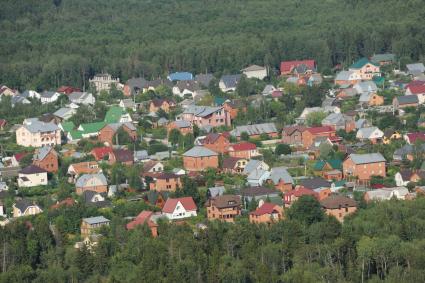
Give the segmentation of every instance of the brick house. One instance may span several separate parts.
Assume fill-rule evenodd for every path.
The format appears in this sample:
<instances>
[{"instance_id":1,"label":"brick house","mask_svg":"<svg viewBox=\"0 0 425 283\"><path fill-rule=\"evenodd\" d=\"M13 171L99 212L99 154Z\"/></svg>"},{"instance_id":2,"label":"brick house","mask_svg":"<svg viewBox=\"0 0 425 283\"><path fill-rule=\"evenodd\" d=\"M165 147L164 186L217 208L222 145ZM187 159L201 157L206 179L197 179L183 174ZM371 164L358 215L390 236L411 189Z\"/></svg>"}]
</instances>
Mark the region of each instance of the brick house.
<instances>
[{"instance_id":1,"label":"brick house","mask_svg":"<svg viewBox=\"0 0 425 283\"><path fill-rule=\"evenodd\" d=\"M185 134L193 133L193 126L190 122L182 120L178 120L180 121L174 121L168 124L167 126L167 130L168 134L174 129L175 129L179 130L182 135L187 135Z\"/></svg>"},{"instance_id":2,"label":"brick house","mask_svg":"<svg viewBox=\"0 0 425 283\"><path fill-rule=\"evenodd\" d=\"M336 132L334 128L330 126L323 126L319 127L314 127L308 128L303 132L302 137L303 147L307 148L311 147L313 144L315 139L319 137L325 137L329 138L334 137L336 136Z\"/></svg>"},{"instance_id":3,"label":"brick house","mask_svg":"<svg viewBox=\"0 0 425 283\"><path fill-rule=\"evenodd\" d=\"M230 126L231 122L229 113L222 107L199 106L191 105L182 112L177 118L177 120L181 120L189 122L193 125L197 125L200 128L207 127Z\"/></svg>"},{"instance_id":4,"label":"brick house","mask_svg":"<svg viewBox=\"0 0 425 283\"><path fill-rule=\"evenodd\" d=\"M372 176L377 176L386 177L386 161L382 154L378 153L372 153L370 154L350 154L343 162L343 170L344 178L349 179L353 177L357 178L361 182L365 182L370 181Z\"/></svg>"},{"instance_id":5,"label":"brick house","mask_svg":"<svg viewBox=\"0 0 425 283\"><path fill-rule=\"evenodd\" d=\"M303 144L302 141L302 135L303 133L307 128L303 126L291 126L283 128L282 133L282 142L289 145L299 146Z\"/></svg>"},{"instance_id":6,"label":"brick house","mask_svg":"<svg viewBox=\"0 0 425 283\"><path fill-rule=\"evenodd\" d=\"M225 173L235 174L239 174L243 173L245 167L248 162L248 160L244 158L230 157L226 158L224 158L222 164L222 171Z\"/></svg>"},{"instance_id":7,"label":"brick house","mask_svg":"<svg viewBox=\"0 0 425 283\"><path fill-rule=\"evenodd\" d=\"M107 180L104 174L102 173L98 173L94 174L84 174L77 179L76 184L76 191L77 195L82 195L83 192L89 190L94 191L98 193L106 193L107 191L107 184L108 186Z\"/></svg>"},{"instance_id":8,"label":"brick house","mask_svg":"<svg viewBox=\"0 0 425 283\"><path fill-rule=\"evenodd\" d=\"M93 174L102 172L102 169L101 169L96 161L88 161L86 162L74 163L69 166L67 171L67 175L69 175L69 177L68 181L72 183L74 183L79 176L83 174Z\"/></svg>"},{"instance_id":9,"label":"brick house","mask_svg":"<svg viewBox=\"0 0 425 283\"><path fill-rule=\"evenodd\" d=\"M91 235L96 233L96 230L103 226L109 226L110 222L111 221L102 216L95 216L97 217L83 218L81 225L81 235L83 238Z\"/></svg>"},{"instance_id":10,"label":"brick house","mask_svg":"<svg viewBox=\"0 0 425 283\"><path fill-rule=\"evenodd\" d=\"M218 153L215 152L207 148L199 146L195 146L183 154L183 159L184 169L191 171L202 171L208 168L218 168Z\"/></svg>"},{"instance_id":11,"label":"brick house","mask_svg":"<svg viewBox=\"0 0 425 283\"><path fill-rule=\"evenodd\" d=\"M112 152L112 148L110 147L97 147L99 148L95 148L90 152L94 157L96 161L104 160L107 157L109 157L109 154Z\"/></svg>"},{"instance_id":12,"label":"brick house","mask_svg":"<svg viewBox=\"0 0 425 283\"><path fill-rule=\"evenodd\" d=\"M282 75L298 74L297 69L297 67L298 69L301 65L305 71L303 72L306 73L312 73L316 71L316 64L315 60L309 59L305 59L307 60L301 60L285 61L281 62L280 69L281 76Z\"/></svg>"},{"instance_id":13,"label":"brick house","mask_svg":"<svg viewBox=\"0 0 425 283\"><path fill-rule=\"evenodd\" d=\"M232 195L224 195L211 198L207 201L205 205L207 209L207 216L208 220L218 220L228 222L234 222L235 217L241 215L242 206L242 202L240 196Z\"/></svg>"},{"instance_id":14,"label":"brick house","mask_svg":"<svg viewBox=\"0 0 425 283\"><path fill-rule=\"evenodd\" d=\"M276 189L284 193L287 192L292 191L294 185L294 181L293 179L287 170L286 167L273 167L271 170L270 175L268 178L269 182L273 184Z\"/></svg>"},{"instance_id":15,"label":"brick house","mask_svg":"<svg viewBox=\"0 0 425 283\"><path fill-rule=\"evenodd\" d=\"M231 101L225 101L223 105L224 110L228 112L232 121L236 118L240 110L241 110L244 112L248 111L247 110L247 107L245 106L241 100L233 100Z\"/></svg>"},{"instance_id":16,"label":"brick house","mask_svg":"<svg viewBox=\"0 0 425 283\"><path fill-rule=\"evenodd\" d=\"M197 139L195 142L196 145L201 145L215 152L223 154L227 152L230 144L229 140L225 135L221 134L214 133L210 133L205 136L205 137Z\"/></svg>"},{"instance_id":17,"label":"brick house","mask_svg":"<svg viewBox=\"0 0 425 283\"><path fill-rule=\"evenodd\" d=\"M161 109L167 113L169 113L172 107L176 107L174 106L176 105L174 101L167 99L154 99L150 102L149 107L149 112L153 112L155 113Z\"/></svg>"},{"instance_id":18,"label":"brick house","mask_svg":"<svg viewBox=\"0 0 425 283\"><path fill-rule=\"evenodd\" d=\"M119 129L123 129L129 136L134 142L137 138L137 130L134 125L130 122L127 122L123 123L114 123L105 125L99 132L98 139L99 141L104 143L109 146L111 146L117 141L113 139L115 135ZM118 143L120 142L118 139Z\"/></svg>"},{"instance_id":19,"label":"brick house","mask_svg":"<svg viewBox=\"0 0 425 283\"><path fill-rule=\"evenodd\" d=\"M300 182L300 186L304 188L312 190L317 193L317 196L319 201L326 198L331 195L331 182L322 178L318 177L314 177L309 179L304 179Z\"/></svg>"},{"instance_id":20,"label":"brick house","mask_svg":"<svg viewBox=\"0 0 425 283\"><path fill-rule=\"evenodd\" d=\"M334 216L338 221L342 222L346 216L351 214L355 212L357 209L357 205L356 201L350 198L338 195L332 195L327 198L319 202L327 215Z\"/></svg>"},{"instance_id":21,"label":"brick house","mask_svg":"<svg viewBox=\"0 0 425 283\"><path fill-rule=\"evenodd\" d=\"M301 187L299 187L294 190L286 193L284 195L284 201L285 207L289 207L302 196L307 195L309 195L314 197L317 199L319 198L318 193L310 189L308 189Z\"/></svg>"},{"instance_id":22,"label":"brick house","mask_svg":"<svg viewBox=\"0 0 425 283\"><path fill-rule=\"evenodd\" d=\"M255 224L271 224L279 221L283 219L283 207L273 203L269 203L260 201L260 203L257 209L249 214L249 219L250 223Z\"/></svg>"},{"instance_id":23,"label":"brick house","mask_svg":"<svg viewBox=\"0 0 425 283\"><path fill-rule=\"evenodd\" d=\"M58 155L54 148L50 146L43 146L43 147L36 149L33 159L33 164L47 171L48 172L53 173L58 171Z\"/></svg>"},{"instance_id":24,"label":"brick house","mask_svg":"<svg viewBox=\"0 0 425 283\"><path fill-rule=\"evenodd\" d=\"M410 107L416 107L419 105L419 101L418 96L414 95L408 95L404 96L397 96L393 98L393 107L396 109L400 109Z\"/></svg>"},{"instance_id":25,"label":"brick house","mask_svg":"<svg viewBox=\"0 0 425 283\"><path fill-rule=\"evenodd\" d=\"M181 179L180 176L172 173L157 173L155 174L150 174L153 180L149 185L149 189L151 190L160 191L169 191L173 192L182 187Z\"/></svg>"},{"instance_id":26,"label":"brick house","mask_svg":"<svg viewBox=\"0 0 425 283\"><path fill-rule=\"evenodd\" d=\"M230 145L228 149L230 157L236 157L240 158L251 159L251 158L259 155L256 145L252 143L248 142L240 142L242 143L234 144Z\"/></svg>"},{"instance_id":27,"label":"brick house","mask_svg":"<svg viewBox=\"0 0 425 283\"><path fill-rule=\"evenodd\" d=\"M156 221L158 217L156 217L160 215L151 211L142 211L135 219L130 222L126 224L126 229L129 230L135 229L137 226L146 224L149 228L151 231L152 235L154 238L158 236L158 225Z\"/></svg>"},{"instance_id":28,"label":"brick house","mask_svg":"<svg viewBox=\"0 0 425 283\"><path fill-rule=\"evenodd\" d=\"M124 165L131 166L134 162L134 152L127 149L115 149L110 152L109 154L108 163L112 165L118 162Z\"/></svg>"}]
</instances>

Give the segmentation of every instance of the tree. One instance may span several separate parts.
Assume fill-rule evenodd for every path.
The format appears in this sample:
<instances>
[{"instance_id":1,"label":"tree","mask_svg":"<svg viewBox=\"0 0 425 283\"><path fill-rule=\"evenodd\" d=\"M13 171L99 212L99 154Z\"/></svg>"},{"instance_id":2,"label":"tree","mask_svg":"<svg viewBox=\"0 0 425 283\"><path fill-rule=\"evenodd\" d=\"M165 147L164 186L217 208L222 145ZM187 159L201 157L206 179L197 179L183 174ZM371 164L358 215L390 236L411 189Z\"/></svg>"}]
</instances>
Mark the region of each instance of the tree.
<instances>
[{"instance_id":1,"label":"tree","mask_svg":"<svg viewBox=\"0 0 425 283\"><path fill-rule=\"evenodd\" d=\"M246 132L242 132L240 136L241 140L246 141L250 140L249 139L249 134Z\"/></svg>"},{"instance_id":2,"label":"tree","mask_svg":"<svg viewBox=\"0 0 425 283\"><path fill-rule=\"evenodd\" d=\"M314 196L305 195L300 197L297 201L295 201L287 211L287 215L289 219L299 221L307 225L310 225L316 222L321 222L324 218L324 214L320 204Z\"/></svg>"},{"instance_id":3,"label":"tree","mask_svg":"<svg viewBox=\"0 0 425 283\"><path fill-rule=\"evenodd\" d=\"M316 111L318 112L312 112L307 115L306 120L308 126L320 126L323 119L326 118L327 114L325 112L321 111Z\"/></svg>"},{"instance_id":4,"label":"tree","mask_svg":"<svg viewBox=\"0 0 425 283\"><path fill-rule=\"evenodd\" d=\"M275 155L278 156L290 154L292 152L291 147L287 144L278 144L275 149Z\"/></svg>"},{"instance_id":5,"label":"tree","mask_svg":"<svg viewBox=\"0 0 425 283\"><path fill-rule=\"evenodd\" d=\"M133 143L133 140L128 133L128 132L123 129L123 127L120 127L116 132L114 136L113 135L113 140L112 140L115 145L129 145Z\"/></svg>"},{"instance_id":6,"label":"tree","mask_svg":"<svg viewBox=\"0 0 425 283\"><path fill-rule=\"evenodd\" d=\"M173 145L177 145L182 137L182 136L181 132L177 129L172 129L169 134L168 139L169 142Z\"/></svg>"}]
</instances>

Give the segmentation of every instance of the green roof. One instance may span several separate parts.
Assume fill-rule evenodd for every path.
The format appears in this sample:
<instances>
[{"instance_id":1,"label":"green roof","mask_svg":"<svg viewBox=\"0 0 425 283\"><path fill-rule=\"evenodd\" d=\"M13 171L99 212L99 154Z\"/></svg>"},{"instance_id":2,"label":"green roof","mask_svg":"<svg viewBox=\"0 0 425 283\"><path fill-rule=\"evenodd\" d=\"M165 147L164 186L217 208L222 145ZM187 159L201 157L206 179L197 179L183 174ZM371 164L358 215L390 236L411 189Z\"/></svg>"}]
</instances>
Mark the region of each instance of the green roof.
<instances>
[{"instance_id":1,"label":"green roof","mask_svg":"<svg viewBox=\"0 0 425 283\"><path fill-rule=\"evenodd\" d=\"M318 171L322 170L326 163L326 162L322 160L319 160L314 164L313 169L317 171Z\"/></svg>"},{"instance_id":2,"label":"green roof","mask_svg":"<svg viewBox=\"0 0 425 283\"><path fill-rule=\"evenodd\" d=\"M118 106L113 106L111 107L110 107L105 116L105 117L104 121L108 124L115 123L119 122L122 115L127 113L125 111L125 110Z\"/></svg>"},{"instance_id":3,"label":"green roof","mask_svg":"<svg viewBox=\"0 0 425 283\"><path fill-rule=\"evenodd\" d=\"M225 103L226 98L218 97L214 97L214 104L218 106L220 106Z\"/></svg>"},{"instance_id":4,"label":"green roof","mask_svg":"<svg viewBox=\"0 0 425 283\"><path fill-rule=\"evenodd\" d=\"M337 159L333 159L325 161L323 160L319 160L314 164L313 169L317 171L319 171L323 169L326 164L326 163L330 165L332 169L336 169L341 170L342 168L342 161Z\"/></svg>"},{"instance_id":5,"label":"green roof","mask_svg":"<svg viewBox=\"0 0 425 283\"><path fill-rule=\"evenodd\" d=\"M106 123L102 121L103 122L98 122L82 124L79 127L83 134L95 133L100 131L106 124Z\"/></svg>"},{"instance_id":6,"label":"green roof","mask_svg":"<svg viewBox=\"0 0 425 283\"><path fill-rule=\"evenodd\" d=\"M363 67L365 65L369 63L375 65L375 66L379 66L379 64L374 63L370 61L366 58L365 57L360 59L359 60L350 66L350 68L355 69L359 69Z\"/></svg>"},{"instance_id":7,"label":"green roof","mask_svg":"<svg viewBox=\"0 0 425 283\"><path fill-rule=\"evenodd\" d=\"M387 53L385 54L375 54L375 55L371 57L371 61L377 63L381 62L385 62L389 61L394 62L396 57L395 54Z\"/></svg>"},{"instance_id":8,"label":"green roof","mask_svg":"<svg viewBox=\"0 0 425 283\"><path fill-rule=\"evenodd\" d=\"M74 123L72 121L68 121L66 122L62 122L61 125L65 133L66 132L71 132L75 127Z\"/></svg>"},{"instance_id":9,"label":"green roof","mask_svg":"<svg viewBox=\"0 0 425 283\"><path fill-rule=\"evenodd\" d=\"M383 77L375 76L374 78L373 76L373 81L374 81L376 85L381 86L384 84L385 80L385 78Z\"/></svg>"},{"instance_id":10,"label":"green roof","mask_svg":"<svg viewBox=\"0 0 425 283\"><path fill-rule=\"evenodd\" d=\"M72 140L78 140L82 138L82 136L83 132L75 130L73 130L69 132L69 134Z\"/></svg>"},{"instance_id":11,"label":"green roof","mask_svg":"<svg viewBox=\"0 0 425 283\"><path fill-rule=\"evenodd\" d=\"M341 187L345 185L346 183L346 181L345 180L342 180L334 182L335 187Z\"/></svg>"}]
</instances>

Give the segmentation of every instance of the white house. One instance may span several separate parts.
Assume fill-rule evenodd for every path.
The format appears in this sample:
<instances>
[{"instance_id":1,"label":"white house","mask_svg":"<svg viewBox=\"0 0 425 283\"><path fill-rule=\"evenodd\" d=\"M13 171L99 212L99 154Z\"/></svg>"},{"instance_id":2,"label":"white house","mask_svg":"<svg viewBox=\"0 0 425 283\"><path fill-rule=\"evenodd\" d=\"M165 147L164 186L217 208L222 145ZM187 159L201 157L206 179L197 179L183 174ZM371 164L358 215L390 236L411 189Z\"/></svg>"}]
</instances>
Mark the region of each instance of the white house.
<instances>
[{"instance_id":1,"label":"white house","mask_svg":"<svg viewBox=\"0 0 425 283\"><path fill-rule=\"evenodd\" d=\"M190 95L190 96L194 97L195 92L200 90L201 88L198 82L193 80L180 80L182 81L178 81L174 87L172 89L173 94L178 96L183 97L186 95Z\"/></svg>"},{"instance_id":2,"label":"white house","mask_svg":"<svg viewBox=\"0 0 425 283\"><path fill-rule=\"evenodd\" d=\"M94 105L95 103L95 98L92 93L84 92L72 92L72 93L68 95L68 96L70 103L73 103L79 105L79 104L88 105Z\"/></svg>"},{"instance_id":3,"label":"white house","mask_svg":"<svg viewBox=\"0 0 425 283\"><path fill-rule=\"evenodd\" d=\"M36 186L47 185L48 181L47 171L39 167L34 165L30 165L19 172L18 179L18 186L21 187L32 187Z\"/></svg>"},{"instance_id":4,"label":"white house","mask_svg":"<svg viewBox=\"0 0 425 283\"><path fill-rule=\"evenodd\" d=\"M40 99L42 104L51 103L57 101L60 95L60 93L52 91L44 91L41 95Z\"/></svg>"},{"instance_id":5,"label":"white house","mask_svg":"<svg viewBox=\"0 0 425 283\"><path fill-rule=\"evenodd\" d=\"M162 162L156 161L151 160L144 163L143 168L143 172L146 173L154 173L161 172L164 170L164 166Z\"/></svg>"},{"instance_id":6,"label":"white house","mask_svg":"<svg viewBox=\"0 0 425 283\"><path fill-rule=\"evenodd\" d=\"M250 186L255 187L260 186L269 178L270 174L270 172L262 169L257 169L253 171L247 176L247 181L249 185Z\"/></svg>"},{"instance_id":7,"label":"white house","mask_svg":"<svg viewBox=\"0 0 425 283\"><path fill-rule=\"evenodd\" d=\"M256 78L260 80L262 80L268 76L268 71L266 67L255 65L251 65L241 70L242 73L248 78Z\"/></svg>"},{"instance_id":8,"label":"white house","mask_svg":"<svg viewBox=\"0 0 425 283\"><path fill-rule=\"evenodd\" d=\"M88 81L92 84L93 84L96 89L97 92L101 92L99 91L105 90L109 92L112 86L112 85L116 85L118 87L120 84L120 79L118 78L113 78L110 74L104 73L106 74L96 74L93 78Z\"/></svg>"},{"instance_id":9,"label":"white house","mask_svg":"<svg viewBox=\"0 0 425 283\"><path fill-rule=\"evenodd\" d=\"M372 190L365 193L365 199L368 201L380 201L389 200L393 198L395 198L401 200L405 200L407 195L410 193L406 187L397 187L395 188L385 188Z\"/></svg>"},{"instance_id":10,"label":"white house","mask_svg":"<svg viewBox=\"0 0 425 283\"><path fill-rule=\"evenodd\" d=\"M170 220L176 220L190 217L194 217L197 216L197 208L195 202L194 202L192 197L183 197L181 198L168 198L162 210L162 213Z\"/></svg>"},{"instance_id":11,"label":"white house","mask_svg":"<svg viewBox=\"0 0 425 283\"><path fill-rule=\"evenodd\" d=\"M15 218L23 216L26 216L35 215L43 212L43 210L36 204L35 203L25 199L22 199L22 200L15 201L17 202L13 205L13 217Z\"/></svg>"},{"instance_id":12,"label":"white house","mask_svg":"<svg viewBox=\"0 0 425 283\"><path fill-rule=\"evenodd\" d=\"M360 140L369 140L373 142L375 142L382 139L384 135L383 131L376 127L369 127L365 128L362 128L357 131L356 138Z\"/></svg>"},{"instance_id":13,"label":"white house","mask_svg":"<svg viewBox=\"0 0 425 283\"><path fill-rule=\"evenodd\" d=\"M396 185L399 187L403 186L407 186L407 184L411 181L407 178L404 178L407 176L403 176L402 172L397 172L394 177L395 179Z\"/></svg>"}]
</instances>

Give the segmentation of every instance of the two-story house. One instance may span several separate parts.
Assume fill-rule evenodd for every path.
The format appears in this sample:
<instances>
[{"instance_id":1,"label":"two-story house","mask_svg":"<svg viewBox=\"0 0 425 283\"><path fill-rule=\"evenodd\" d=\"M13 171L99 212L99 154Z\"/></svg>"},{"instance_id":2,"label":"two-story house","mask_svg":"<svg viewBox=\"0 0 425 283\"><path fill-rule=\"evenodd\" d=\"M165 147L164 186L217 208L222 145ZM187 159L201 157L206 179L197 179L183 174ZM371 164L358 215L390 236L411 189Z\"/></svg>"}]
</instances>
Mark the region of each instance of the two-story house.
<instances>
[{"instance_id":1,"label":"two-story house","mask_svg":"<svg viewBox=\"0 0 425 283\"><path fill-rule=\"evenodd\" d=\"M236 217L241 215L242 206L242 202L240 196L232 195L223 195L215 197L208 199L205 205L207 209L207 216L208 220L218 220L228 222L234 222L235 218Z\"/></svg>"},{"instance_id":2,"label":"two-story house","mask_svg":"<svg viewBox=\"0 0 425 283\"><path fill-rule=\"evenodd\" d=\"M182 197L180 198L168 198L162 209L162 213L170 220L177 220L197 216L197 207L192 197Z\"/></svg>"},{"instance_id":3,"label":"two-story house","mask_svg":"<svg viewBox=\"0 0 425 283\"><path fill-rule=\"evenodd\" d=\"M369 154L350 154L343 162L343 173L345 178L349 179L353 177L360 182L365 182L370 181L372 176L377 176L386 177L386 161L381 153L371 153Z\"/></svg>"},{"instance_id":4,"label":"two-story house","mask_svg":"<svg viewBox=\"0 0 425 283\"><path fill-rule=\"evenodd\" d=\"M58 171L58 155L54 148L50 146L43 146L43 147L36 149L33 159L33 164L49 172L53 173Z\"/></svg>"},{"instance_id":5,"label":"two-story house","mask_svg":"<svg viewBox=\"0 0 425 283\"><path fill-rule=\"evenodd\" d=\"M30 147L41 147L47 145L53 146L61 144L61 130L56 124L52 123L46 123L42 122L35 118L31 118L29 119L25 119L22 126L19 127L16 131L16 143L23 146Z\"/></svg>"}]
</instances>

